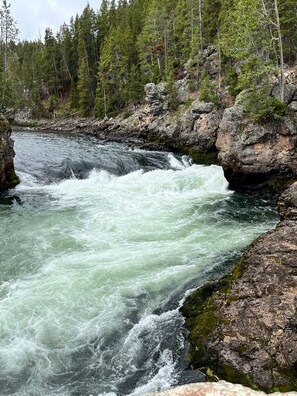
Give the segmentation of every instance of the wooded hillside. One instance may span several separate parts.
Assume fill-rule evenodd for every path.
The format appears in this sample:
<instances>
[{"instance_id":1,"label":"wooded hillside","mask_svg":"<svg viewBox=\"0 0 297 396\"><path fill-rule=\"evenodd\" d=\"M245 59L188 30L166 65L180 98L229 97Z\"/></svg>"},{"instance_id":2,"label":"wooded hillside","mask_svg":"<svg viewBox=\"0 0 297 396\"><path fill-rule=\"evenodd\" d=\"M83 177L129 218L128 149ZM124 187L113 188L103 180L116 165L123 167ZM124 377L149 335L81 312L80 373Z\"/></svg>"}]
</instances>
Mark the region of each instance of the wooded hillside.
<instances>
[{"instance_id":1,"label":"wooded hillside","mask_svg":"<svg viewBox=\"0 0 297 396\"><path fill-rule=\"evenodd\" d=\"M220 90L226 90L234 96L247 87L254 91L254 100L268 99L267 86L269 76L274 74L280 85L280 103L265 103L280 112L283 95L284 80L283 71L286 65L295 64L297 54L297 0L118 0L102 0L99 12L87 6L81 15L73 18L56 32L46 28L43 40L18 42L17 24L12 17L9 4L3 0L1 14L0 98L3 106L19 108L29 107L34 109L36 116L49 115L58 107L64 111L74 110L84 117L94 115L100 118L114 115L132 105L138 104L143 99L144 85L149 82L166 81L171 109L175 108L175 81L183 76L186 63L198 62L197 73L192 77L191 90L200 92L201 97L219 103ZM220 78L215 80L202 68L201 51L209 45L215 45L220 55Z\"/></svg>"}]
</instances>

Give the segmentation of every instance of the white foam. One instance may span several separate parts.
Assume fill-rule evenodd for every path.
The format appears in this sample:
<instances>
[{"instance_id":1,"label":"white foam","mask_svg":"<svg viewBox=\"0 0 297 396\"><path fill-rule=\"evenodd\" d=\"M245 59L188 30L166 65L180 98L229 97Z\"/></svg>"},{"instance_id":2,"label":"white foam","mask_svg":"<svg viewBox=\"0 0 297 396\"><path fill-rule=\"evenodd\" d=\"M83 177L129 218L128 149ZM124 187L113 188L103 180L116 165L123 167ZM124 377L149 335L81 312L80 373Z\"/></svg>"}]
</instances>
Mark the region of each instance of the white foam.
<instances>
[{"instance_id":1,"label":"white foam","mask_svg":"<svg viewBox=\"0 0 297 396\"><path fill-rule=\"evenodd\" d=\"M21 182L17 187L17 189L24 189L28 187L33 187L40 186L40 183L37 178L34 177L34 176L24 172L20 172L21 171L17 172L17 174L20 179L20 183Z\"/></svg>"},{"instance_id":2,"label":"white foam","mask_svg":"<svg viewBox=\"0 0 297 396\"><path fill-rule=\"evenodd\" d=\"M173 169L180 170L184 169L186 166L184 162L185 161L180 161L171 153L169 153L168 156L169 161L170 165Z\"/></svg>"},{"instance_id":3,"label":"white foam","mask_svg":"<svg viewBox=\"0 0 297 396\"><path fill-rule=\"evenodd\" d=\"M3 377L20 377L26 370L30 372L35 394L51 394L44 391L45 382L53 376L71 374L73 359L86 349L91 357L82 361L82 369L95 368L102 376L94 379L100 384L120 381L127 371L134 373L138 352L142 352L143 335L148 334L154 342L157 334L161 337L163 325L173 323L177 315L176 309L156 316L151 313L172 293L182 291L185 284L214 265L215 258L229 250L240 248L254 237L255 226L237 224L236 229L243 239L238 238L233 225L219 223L210 219L212 204L223 202L231 197L222 169L216 166L207 167L198 165L188 166L186 159L178 161L173 155L170 160L178 171L161 169L148 172L138 171L118 177L104 171L93 170L85 181L74 178L43 187L35 179L23 173L20 188L44 192L38 206L31 209L27 204L14 208L3 218L0 233L3 249L2 275L8 279L1 291L0 308L0 362ZM168 387L175 382L175 362L170 350L163 349L157 362L147 361L148 366L156 364L155 371L147 377L147 383L140 385L134 392L135 396ZM52 395L67 395L65 388ZM106 342L114 333L116 338L107 346ZM108 395L115 395L111 387ZM114 363L113 370L106 370ZM122 366L121 372L115 369Z\"/></svg>"}]
</instances>

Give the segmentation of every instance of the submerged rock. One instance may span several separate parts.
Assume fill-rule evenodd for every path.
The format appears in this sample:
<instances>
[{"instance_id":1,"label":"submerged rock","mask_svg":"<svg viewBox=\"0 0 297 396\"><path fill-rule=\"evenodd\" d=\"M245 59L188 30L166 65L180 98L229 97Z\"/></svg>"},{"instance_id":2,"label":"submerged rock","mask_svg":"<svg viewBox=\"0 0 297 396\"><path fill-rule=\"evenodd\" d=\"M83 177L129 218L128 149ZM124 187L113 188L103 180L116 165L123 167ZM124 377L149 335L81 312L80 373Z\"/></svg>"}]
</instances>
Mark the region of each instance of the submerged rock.
<instances>
[{"instance_id":1,"label":"submerged rock","mask_svg":"<svg viewBox=\"0 0 297 396\"><path fill-rule=\"evenodd\" d=\"M194 368L211 367L219 377L228 381L239 383L267 391L282 390L282 391L297 390L297 221L297 182L282 195L279 201L279 212L282 220L275 229L267 233L254 242L229 276L212 285L208 285L198 290L186 300L182 311L186 318L186 324L190 331L191 348L190 353L191 362Z\"/></svg>"},{"instance_id":2,"label":"submerged rock","mask_svg":"<svg viewBox=\"0 0 297 396\"><path fill-rule=\"evenodd\" d=\"M11 138L11 127L7 120L0 113L0 191L2 191L15 186L19 183L19 180L15 173L14 167L14 163L13 161L15 154L13 147L13 141Z\"/></svg>"}]
</instances>

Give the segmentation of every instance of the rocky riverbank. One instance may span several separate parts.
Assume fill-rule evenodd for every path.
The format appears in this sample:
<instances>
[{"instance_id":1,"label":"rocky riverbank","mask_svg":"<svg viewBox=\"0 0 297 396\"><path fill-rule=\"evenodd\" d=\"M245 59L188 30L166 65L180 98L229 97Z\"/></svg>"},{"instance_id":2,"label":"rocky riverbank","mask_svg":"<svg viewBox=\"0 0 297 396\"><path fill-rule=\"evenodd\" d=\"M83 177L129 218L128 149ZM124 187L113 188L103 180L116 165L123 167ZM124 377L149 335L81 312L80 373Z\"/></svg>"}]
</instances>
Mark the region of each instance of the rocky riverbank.
<instances>
[{"instance_id":1,"label":"rocky riverbank","mask_svg":"<svg viewBox=\"0 0 297 396\"><path fill-rule=\"evenodd\" d=\"M288 391L297 389L297 250L297 183L294 184L280 196L278 207L281 221L275 229L262 236L252 244L229 276L214 284L200 288L186 300L182 312L186 318L186 324L190 332L191 349L190 354L193 367L199 369L211 368L218 377L231 382L236 382L269 392L277 390Z\"/></svg>"},{"instance_id":2,"label":"rocky riverbank","mask_svg":"<svg viewBox=\"0 0 297 396\"><path fill-rule=\"evenodd\" d=\"M297 68L286 69L285 101L286 111L280 118L268 117L260 121L255 121L249 117L245 109L246 92L241 92L234 101L227 92L223 93L218 104L200 101L195 93L189 92L187 75L176 83L179 105L178 111L168 112L166 84L147 84L144 104L114 118L99 120L94 118L82 119L70 115L59 118L43 120L31 120L25 112L18 112L12 116L14 125L46 130L82 132L91 134L107 141L118 141L150 149L163 149L191 155L194 162L206 164L219 163L223 168L231 189L247 192L256 191L274 195L278 195L291 183L296 180L297 174ZM216 54L209 50L206 56L205 65L212 64L213 73L218 73L212 62L206 60L213 59ZM271 98L277 99L279 95L277 83L271 83Z\"/></svg>"},{"instance_id":3,"label":"rocky riverbank","mask_svg":"<svg viewBox=\"0 0 297 396\"><path fill-rule=\"evenodd\" d=\"M7 120L0 114L0 192L9 188L16 186L19 182L19 180L15 173L13 160L15 155L13 147L13 141L11 138L11 127Z\"/></svg>"}]
</instances>

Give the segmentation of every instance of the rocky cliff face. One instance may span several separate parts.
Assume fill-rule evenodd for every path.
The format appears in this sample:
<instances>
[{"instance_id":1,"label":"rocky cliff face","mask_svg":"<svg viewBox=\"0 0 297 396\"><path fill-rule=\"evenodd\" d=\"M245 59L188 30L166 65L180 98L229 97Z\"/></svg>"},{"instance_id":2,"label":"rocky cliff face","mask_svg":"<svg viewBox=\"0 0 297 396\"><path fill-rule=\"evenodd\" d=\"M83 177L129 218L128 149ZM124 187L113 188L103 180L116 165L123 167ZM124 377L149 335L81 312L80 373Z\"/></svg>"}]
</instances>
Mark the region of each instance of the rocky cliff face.
<instances>
[{"instance_id":1,"label":"rocky cliff face","mask_svg":"<svg viewBox=\"0 0 297 396\"><path fill-rule=\"evenodd\" d=\"M282 195L279 201L279 210L281 221L277 227L255 241L237 265L230 276L213 285L209 285L196 291L186 302L182 311L186 317L186 322L190 331L191 353L192 364L197 368L210 366L220 378L259 388L266 391L280 390L297 390L297 198L297 182Z\"/></svg>"},{"instance_id":2,"label":"rocky cliff face","mask_svg":"<svg viewBox=\"0 0 297 396\"><path fill-rule=\"evenodd\" d=\"M290 182L296 180L297 170L297 153L296 149L297 135L297 117L295 111L289 109L288 114L279 119L270 119L260 122L255 122L248 118L245 113L239 97L234 106L225 110L220 124L217 136L216 145L219 153L218 157L231 188L238 190L265 189L272 192L280 190ZM291 84L287 84L286 92L291 92L286 97L286 103L295 106L294 102L296 87Z\"/></svg>"},{"instance_id":3,"label":"rocky cliff face","mask_svg":"<svg viewBox=\"0 0 297 396\"><path fill-rule=\"evenodd\" d=\"M11 127L7 120L0 114L0 191L2 191L15 186L19 183L19 180L15 173L13 160L15 155L13 147L13 141L11 138Z\"/></svg>"}]
</instances>

